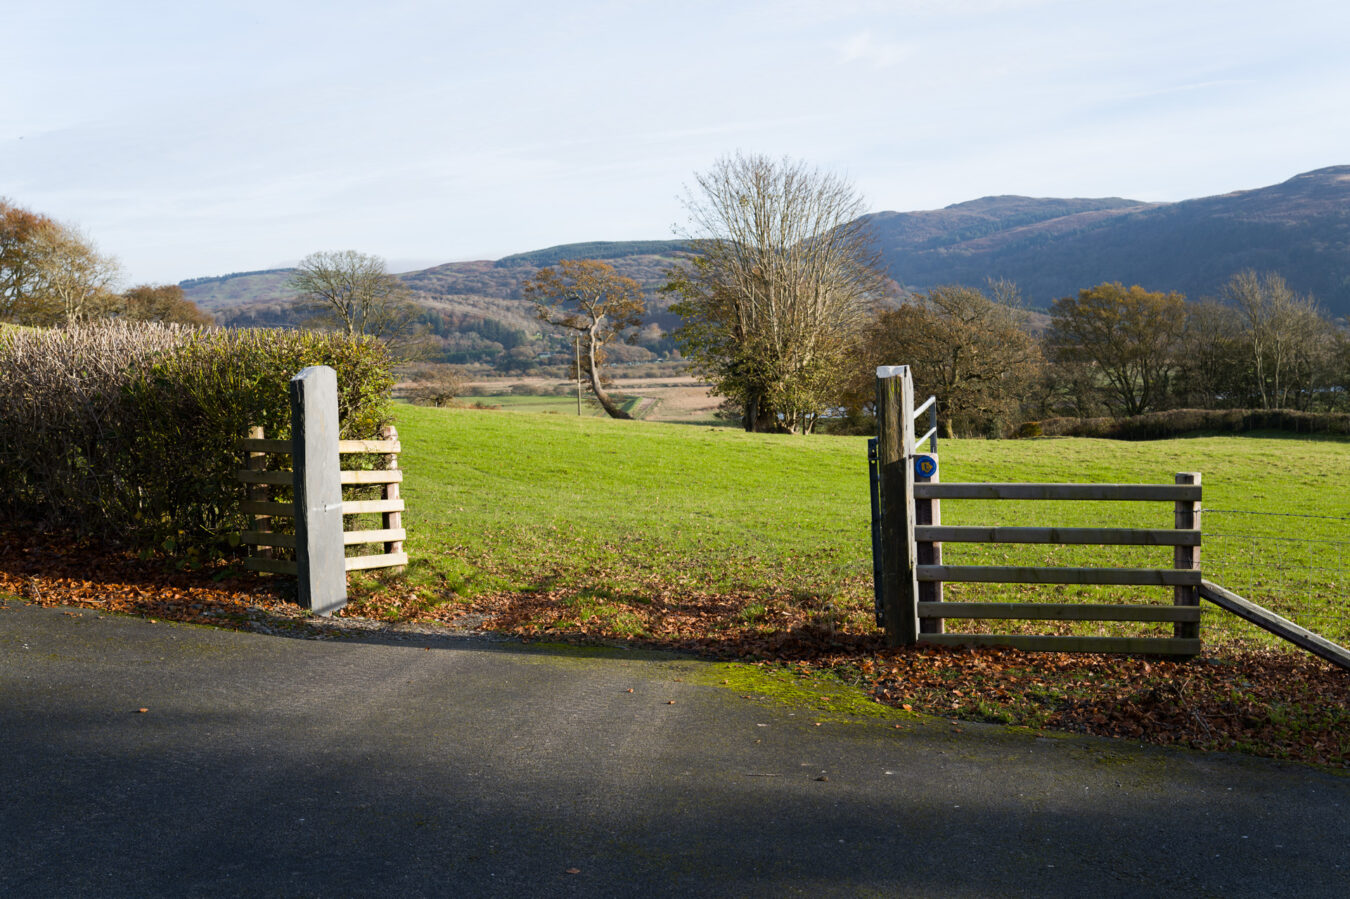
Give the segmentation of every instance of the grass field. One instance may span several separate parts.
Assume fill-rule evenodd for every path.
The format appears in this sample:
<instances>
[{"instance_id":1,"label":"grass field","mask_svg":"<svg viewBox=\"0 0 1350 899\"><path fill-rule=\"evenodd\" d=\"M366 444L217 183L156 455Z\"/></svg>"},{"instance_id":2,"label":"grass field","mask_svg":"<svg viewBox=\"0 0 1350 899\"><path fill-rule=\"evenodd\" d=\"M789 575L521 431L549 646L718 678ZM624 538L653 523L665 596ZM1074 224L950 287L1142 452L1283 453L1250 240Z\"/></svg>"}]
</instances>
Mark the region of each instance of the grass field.
<instances>
[{"instance_id":1,"label":"grass field","mask_svg":"<svg viewBox=\"0 0 1350 899\"><path fill-rule=\"evenodd\" d=\"M732 614L770 619L774 606L804 608L843 628L871 627L871 563L865 439L750 435L732 430L570 417L399 407L413 583L443 599L501 591L562 591L594 613L621 620L625 606L689 592L734 596ZM1345 556L1350 540L1350 443L1275 437L1212 437L1137 443L1079 439L1008 441L952 440L940 446L942 480L1169 483L1178 471L1201 471L1207 509L1232 510L1207 516L1202 564L1206 576L1340 642L1350 642ZM941 513L944 524L1172 527L1169 503L945 502ZM1170 567L1170 548L946 545L945 560L953 563L1147 566ZM1165 589L948 585L948 598L1033 601L1171 602ZM1215 610L1206 612L1205 637L1265 638L1250 626ZM1148 633L1147 626L1127 625L1100 633Z\"/></svg>"}]
</instances>

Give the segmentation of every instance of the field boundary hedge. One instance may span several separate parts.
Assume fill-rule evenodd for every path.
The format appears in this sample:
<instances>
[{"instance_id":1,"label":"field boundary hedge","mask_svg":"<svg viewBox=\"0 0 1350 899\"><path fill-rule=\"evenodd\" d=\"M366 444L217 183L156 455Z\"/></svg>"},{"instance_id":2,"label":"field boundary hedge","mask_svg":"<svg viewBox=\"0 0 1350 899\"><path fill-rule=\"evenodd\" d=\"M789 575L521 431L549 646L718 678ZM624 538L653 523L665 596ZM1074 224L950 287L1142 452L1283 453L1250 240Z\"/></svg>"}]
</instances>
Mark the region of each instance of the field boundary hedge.
<instances>
[{"instance_id":1,"label":"field boundary hedge","mask_svg":"<svg viewBox=\"0 0 1350 899\"><path fill-rule=\"evenodd\" d=\"M246 521L237 511L239 457L234 444L252 425L263 425L270 436L284 438L290 433L289 378L306 365L328 364L338 372L342 438L371 439L390 421L389 398L393 380L387 351L374 340L335 334L270 330L198 330L180 326L113 321L51 330L2 328L0 336L0 520L6 527L58 531L111 544L192 554L222 549Z\"/></svg>"},{"instance_id":2,"label":"field boundary hedge","mask_svg":"<svg viewBox=\"0 0 1350 899\"><path fill-rule=\"evenodd\" d=\"M1200 433L1237 434L1264 431L1277 431L1296 434L1350 436L1350 413L1314 413L1295 410L1227 410L1177 409L1124 418L1055 418L1026 423L1019 431L1019 437L1062 436L1133 440L1166 439Z\"/></svg>"}]
</instances>

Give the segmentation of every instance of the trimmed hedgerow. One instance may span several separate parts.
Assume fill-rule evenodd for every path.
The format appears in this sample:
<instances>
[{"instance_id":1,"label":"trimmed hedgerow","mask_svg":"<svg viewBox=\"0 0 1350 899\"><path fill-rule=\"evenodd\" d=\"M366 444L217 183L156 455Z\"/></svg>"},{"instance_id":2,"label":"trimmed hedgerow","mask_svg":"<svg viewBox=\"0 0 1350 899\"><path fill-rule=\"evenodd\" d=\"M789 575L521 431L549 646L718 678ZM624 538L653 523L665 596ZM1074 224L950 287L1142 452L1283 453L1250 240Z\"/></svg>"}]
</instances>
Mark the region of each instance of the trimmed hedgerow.
<instances>
[{"instance_id":1,"label":"trimmed hedgerow","mask_svg":"<svg viewBox=\"0 0 1350 899\"><path fill-rule=\"evenodd\" d=\"M1279 431L1299 434L1350 435L1350 413L1316 413L1293 410L1231 410L1175 409L1125 418L1057 418L1023 424L1018 436L1064 436L1135 440L1166 439L1198 433L1244 433L1264 431Z\"/></svg>"},{"instance_id":2,"label":"trimmed hedgerow","mask_svg":"<svg viewBox=\"0 0 1350 899\"><path fill-rule=\"evenodd\" d=\"M169 546L180 552L217 549L247 522L237 511L241 488L234 475L243 461L234 443L253 425L262 425L270 437L289 437L289 378L306 365L326 364L337 370L343 438L372 438L390 419L388 401L393 381L388 355L378 342L341 335L269 330L224 331L114 322L54 330L0 329L0 519L6 526L56 529L110 543L149 549Z\"/></svg>"}]
</instances>

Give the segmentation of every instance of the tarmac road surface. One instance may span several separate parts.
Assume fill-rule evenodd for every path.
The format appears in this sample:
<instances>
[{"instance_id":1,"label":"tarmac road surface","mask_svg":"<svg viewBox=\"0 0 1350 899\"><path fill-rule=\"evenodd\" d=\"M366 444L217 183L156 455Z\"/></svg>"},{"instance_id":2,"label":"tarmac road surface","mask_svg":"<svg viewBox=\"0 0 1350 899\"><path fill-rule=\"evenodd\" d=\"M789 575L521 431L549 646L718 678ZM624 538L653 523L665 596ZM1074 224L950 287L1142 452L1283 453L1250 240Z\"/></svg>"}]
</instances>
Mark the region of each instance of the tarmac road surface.
<instances>
[{"instance_id":1,"label":"tarmac road surface","mask_svg":"<svg viewBox=\"0 0 1350 899\"><path fill-rule=\"evenodd\" d=\"M0 601L0 896L1092 896L1350 896L1350 777L1265 760L1154 749L1090 738L1044 737L992 726L884 720L825 721L802 709L716 686L707 663L672 655L544 650L480 638L413 637L406 640L316 641L183 626Z\"/></svg>"}]
</instances>

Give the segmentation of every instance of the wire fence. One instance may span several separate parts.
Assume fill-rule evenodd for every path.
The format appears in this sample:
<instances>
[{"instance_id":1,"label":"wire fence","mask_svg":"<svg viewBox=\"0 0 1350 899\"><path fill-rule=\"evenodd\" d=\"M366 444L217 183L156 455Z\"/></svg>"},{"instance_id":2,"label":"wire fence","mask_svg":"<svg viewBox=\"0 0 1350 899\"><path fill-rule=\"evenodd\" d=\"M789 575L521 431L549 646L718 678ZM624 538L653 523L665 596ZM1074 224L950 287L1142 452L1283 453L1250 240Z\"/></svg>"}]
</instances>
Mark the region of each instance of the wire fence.
<instances>
[{"instance_id":1,"label":"wire fence","mask_svg":"<svg viewBox=\"0 0 1350 899\"><path fill-rule=\"evenodd\" d=\"M1350 517L1208 508L1203 511L1203 546L1200 565L1207 579L1344 647L1350 644ZM1206 638L1231 637L1244 640L1274 640L1264 632L1230 614L1206 604L1204 631Z\"/></svg>"}]
</instances>

